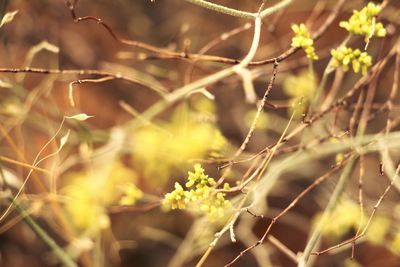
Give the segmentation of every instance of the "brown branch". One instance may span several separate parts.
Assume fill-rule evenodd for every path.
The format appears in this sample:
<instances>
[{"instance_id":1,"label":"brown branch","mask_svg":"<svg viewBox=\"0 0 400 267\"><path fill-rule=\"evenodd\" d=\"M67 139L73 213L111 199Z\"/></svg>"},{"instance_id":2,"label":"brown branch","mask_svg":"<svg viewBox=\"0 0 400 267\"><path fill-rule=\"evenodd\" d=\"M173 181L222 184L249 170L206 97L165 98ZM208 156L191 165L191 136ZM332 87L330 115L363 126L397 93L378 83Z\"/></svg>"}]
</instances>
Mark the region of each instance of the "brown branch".
<instances>
[{"instance_id":1,"label":"brown branch","mask_svg":"<svg viewBox=\"0 0 400 267\"><path fill-rule=\"evenodd\" d=\"M124 76L118 73L114 73L106 71L100 70L96 70L74 69L54 69L32 68L28 67L26 68L0 68L0 73L22 73L39 74L50 75L48 74L65 75L75 75L82 76L86 75L103 76L104 78L109 77L106 79L110 80L113 79L118 80L122 80L130 83L135 84L154 90L154 89L144 84L140 81L136 79ZM80 83L76 81L75 83Z\"/></svg>"},{"instance_id":2,"label":"brown branch","mask_svg":"<svg viewBox=\"0 0 400 267\"><path fill-rule=\"evenodd\" d=\"M215 39L211 41L201 48L198 52L199 56L204 54L217 45L226 40L238 34L251 28L251 23L247 23L243 25L242 25L220 35ZM190 66L188 66L185 76L185 83L189 83L190 81L190 76L191 76L196 65L196 60L194 60Z\"/></svg>"},{"instance_id":3,"label":"brown branch","mask_svg":"<svg viewBox=\"0 0 400 267\"><path fill-rule=\"evenodd\" d=\"M228 64L239 64L241 60L216 56L199 54L182 52L175 52L167 49L161 48L141 42L127 39L118 36L109 25L105 23L102 19L94 16L88 16L78 17L75 10L76 2L72 3L68 0L64 1L70 12L74 22L78 23L84 21L94 21L101 25L115 40L123 44L143 49L157 54L149 57L144 57L147 59L159 59L160 57L163 59L183 59L199 61L207 61ZM319 28L311 37L315 40L319 39L326 31L330 25L334 22L345 2L345 0L339 0L334 9L323 24ZM274 58L258 61L249 62L248 66L256 66L268 64L272 64L276 62L281 62L301 49L291 47L280 55Z\"/></svg>"},{"instance_id":4,"label":"brown branch","mask_svg":"<svg viewBox=\"0 0 400 267\"><path fill-rule=\"evenodd\" d=\"M272 219L262 237L253 245L247 248L242 251L229 263L224 266L229 267L236 263L236 261L248 252L254 248L262 244L272 228L275 223L284 215L290 210L297 205L298 202L307 194L313 189L330 177L340 169L344 164L348 160L343 160L343 161L325 174L317 179L297 196L285 209ZM253 214L249 210L248 213Z\"/></svg>"},{"instance_id":5,"label":"brown branch","mask_svg":"<svg viewBox=\"0 0 400 267\"><path fill-rule=\"evenodd\" d=\"M394 74L393 79L393 83L391 91L388 99L386 103L386 105L388 109L388 118L386 126L386 132L388 133L392 123L394 122L393 113L394 102L396 95L397 95L400 81L399 82L400 70L400 46L399 44L397 51Z\"/></svg>"},{"instance_id":6,"label":"brown branch","mask_svg":"<svg viewBox=\"0 0 400 267\"><path fill-rule=\"evenodd\" d=\"M313 255L317 256L321 255L348 244L352 244L357 240L365 235L374 216L377 211L378 208L385 197L386 195L394 184L398 177L400 169L400 164L399 164L396 170L395 176L393 177L391 182L386 188L372 209L372 211L366 225L361 233L357 235L352 238L342 242L338 244L325 249L324 250L312 252L311 255Z\"/></svg>"},{"instance_id":7,"label":"brown branch","mask_svg":"<svg viewBox=\"0 0 400 267\"><path fill-rule=\"evenodd\" d=\"M272 244L280 251L295 263L296 263L297 265L298 261L296 254L281 242L276 238L274 236L270 235L268 238L268 241Z\"/></svg>"},{"instance_id":8,"label":"brown branch","mask_svg":"<svg viewBox=\"0 0 400 267\"><path fill-rule=\"evenodd\" d=\"M236 153L235 152L234 158L238 157L245 149L251 138L254 132L259 117L263 111L265 104L270 93L272 89L276 78L278 66L278 62L275 62L274 65L272 75L266 90L264 94L258 107L256 115L248 132L245 139Z\"/></svg>"},{"instance_id":9,"label":"brown branch","mask_svg":"<svg viewBox=\"0 0 400 267\"><path fill-rule=\"evenodd\" d=\"M364 160L364 155L360 155L360 162L359 171L358 190L358 199L360 210L360 221L359 226L356 233L354 237L356 237L361 231L362 221L364 212L363 193L363 179L365 171ZM357 240L353 240L355 241L352 243L352 249L351 258L354 259L355 248L356 242L354 242Z\"/></svg>"}]
</instances>

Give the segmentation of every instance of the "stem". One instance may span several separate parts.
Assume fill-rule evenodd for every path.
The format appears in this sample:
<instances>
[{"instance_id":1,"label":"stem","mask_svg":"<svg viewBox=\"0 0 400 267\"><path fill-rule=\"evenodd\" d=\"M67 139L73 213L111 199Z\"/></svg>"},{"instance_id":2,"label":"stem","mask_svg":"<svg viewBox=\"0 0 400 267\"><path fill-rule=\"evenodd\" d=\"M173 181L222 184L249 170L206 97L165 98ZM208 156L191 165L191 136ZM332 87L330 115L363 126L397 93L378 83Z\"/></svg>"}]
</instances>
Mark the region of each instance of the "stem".
<instances>
[{"instance_id":1,"label":"stem","mask_svg":"<svg viewBox=\"0 0 400 267\"><path fill-rule=\"evenodd\" d=\"M240 63L236 65L218 72L212 75L206 77L174 91L174 92L166 96L167 101L174 102L180 99L189 94L194 90L201 88L233 74L239 69L244 68L249 64L254 57L257 51L259 44L261 32L261 19L258 15L255 19L254 34L253 40L250 48L248 53L244 59Z\"/></svg>"},{"instance_id":2,"label":"stem","mask_svg":"<svg viewBox=\"0 0 400 267\"><path fill-rule=\"evenodd\" d=\"M232 16L237 17L248 19L254 19L259 16L262 18L264 18L284 8L290 4L291 4L293 0L283 0L271 7L264 9L259 15L258 12L254 13L239 10L227 7L210 2L203 0L184 0L191 3L214 11Z\"/></svg>"},{"instance_id":3,"label":"stem","mask_svg":"<svg viewBox=\"0 0 400 267\"><path fill-rule=\"evenodd\" d=\"M248 53L244 59L238 64L228 68L222 70L216 73L201 79L193 82L187 85L177 89L171 93L165 96L165 98L147 109L142 115L142 119L150 120L161 112L166 108L172 105L181 99L189 95L194 91L198 89L206 86L220 80L233 74L239 69L244 68L249 64L255 55L259 44L261 32L261 17L257 16L255 19L254 34L252 43ZM135 128L141 124L138 120L134 120L130 125L130 128Z\"/></svg>"},{"instance_id":4,"label":"stem","mask_svg":"<svg viewBox=\"0 0 400 267\"><path fill-rule=\"evenodd\" d=\"M49 172L48 170L38 167L22 162L3 156L0 155L0 161L1 161L13 164L26 168L30 170L33 170L41 172L46 174L50 174L50 170Z\"/></svg>"},{"instance_id":5,"label":"stem","mask_svg":"<svg viewBox=\"0 0 400 267\"><path fill-rule=\"evenodd\" d=\"M311 103L309 112L311 112L314 108L316 104L320 102L320 98L326 84L329 74L333 72L335 69L331 67L332 59L331 57L323 73L323 75L321 79L321 81L316 91L315 97L313 99ZM346 38L338 47L345 46L350 40L352 36L350 33Z\"/></svg>"},{"instance_id":6,"label":"stem","mask_svg":"<svg viewBox=\"0 0 400 267\"><path fill-rule=\"evenodd\" d=\"M78 267L77 263L53 240L35 221L28 213L14 198L10 198L10 200L13 204L18 213L20 214L23 219L42 241L46 243L64 266L69 267Z\"/></svg>"},{"instance_id":7,"label":"stem","mask_svg":"<svg viewBox=\"0 0 400 267\"><path fill-rule=\"evenodd\" d=\"M284 8L290 4L291 4L293 0L283 0L281 1L275 5L271 7L267 8L261 12L260 16L262 17L260 18L264 18Z\"/></svg>"},{"instance_id":8,"label":"stem","mask_svg":"<svg viewBox=\"0 0 400 267\"><path fill-rule=\"evenodd\" d=\"M333 69L329 67L329 66L331 62L330 60L324 72L318 87L315 94L315 97L313 98L311 103L309 112L310 112L315 108L316 104L320 102L319 100L324 89L329 75L333 70Z\"/></svg>"},{"instance_id":9,"label":"stem","mask_svg":"<svg viewBox=\"0 0 400 267\"><path fill-rule=\"evenodd\" d=\"M214 11L232 16L249 19L253 19L255 18L255 14L254 13L242 11L230 8L203 0L186 0L186 1L191 3Z\"/></svg>"},{"instance_id":10,"label":"stem","mask_svg":"<svg viewBox=\"0 0 400 267\"><path fill-rule=\"evenodd\" d=\"M50 247L53 252L58 258L63 265L67 267L78 267L77 263L53 240L45 231L42 227L35 222L35 221L29 214L18 202L14 197L9 197L10 202L13 204L16 210L21 216L22 218L28 225L37 235L40 239ZM3 170L0 165L0 175L2 178L4 186L8 190L9 186L4 174Z\"/></svg>"},{"instance_id":11,"label":"stem","mask_svg":"<svg viewBox=\"0 0 400 267\"><path fill-rule=\"evenodd\" d=\"M357 156L356 158L351 159L344 169L341 175L334 191L332 195L320 221L317 226L314 230L308 242L301 258L299 262L298 267L305 267L309 258L314 247L318 241L321 235L321 231L327 221L332 213L335 207L343 192L357 161Z\"/></svg>"}]
</instances>

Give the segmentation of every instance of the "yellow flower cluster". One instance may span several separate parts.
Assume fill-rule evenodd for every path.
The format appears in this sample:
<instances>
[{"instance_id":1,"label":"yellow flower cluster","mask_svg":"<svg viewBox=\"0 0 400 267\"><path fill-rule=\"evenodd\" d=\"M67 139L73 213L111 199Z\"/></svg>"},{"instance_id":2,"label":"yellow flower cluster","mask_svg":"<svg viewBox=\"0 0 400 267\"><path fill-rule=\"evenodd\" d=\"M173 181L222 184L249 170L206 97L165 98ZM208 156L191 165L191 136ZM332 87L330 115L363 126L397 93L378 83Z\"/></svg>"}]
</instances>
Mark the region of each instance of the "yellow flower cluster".
<instances>
[{"instance_id":1,"label":"yellow flower cluster","mask_svg":"<svg viewBox=\"0 0 400 267\"><path fill-rule=\"evenodd\" d=\"M213 186L216 184L213 178L211 178L207 175L204 174L204 170L199 163L194 166L194 172L188 172L188 182L184 185L188 188L195 186L197 188L202 188L208 185Z\"/></svg>"},{"instance_id":2,"label":"yellow flower cluster","mask_svg":"<svg viewBox=\"0 0 400 267\"><path fill-rule=\"evenodd\" d=\"M225 194L217 191L215 187L216 183L214 179L205 174L203 169L199 163L194 166L194 172L188 172L188 180L185 185L186 191L177 181L175 184L175 189L171 192L166 194L163 201L163 206L168 209L185 209L190 208L191 210L205 214L212 219L218 219L223 217L226 209L230 207L230 201L225 199ZM223 188L229 188L226 183Z\"/></svg>"},{"instance_id":3,"label":"yellow flower cluster","mask_svg":"<svg viewBox=\"0 0 400 267\"><path fill-rule=\"evenodd\" d=\"M291 47L299 47L303 48L306 54L307 58L311 59L312 60L317 60L318 56L315 52L315 50L313 46L314 43L305 25L303 24L299 24L301 25L294 24L291 28L295 35L292 39Z\"/></svg>"},{"instance_id":4,"label":"yellow flower cluster","mask_svg":"<svg viewBox=\"0 0 400 267\"><path fill-rule=\"evenodd\" d=\"M290 97L289 101L290 107L288 111L290 117L294 111L294 117L300 117L305 112L307 108L309 103L314 95L317 88L317 78L315 74L309 71L303 71L298 75L292 75L286 78L283 84L283 90Z\"/></svg>"},{"instance_id":5,"label":"yellow flower cluster","mask_svg":"<svg viewBox=\"0 0 400 267\"><path fill-rule=\"evenodd\" d=\"M380 22L376 22L376 17L381 10L381 6L375 4L369 1L368 5L359 11L354 10L352 15L348 21L341 21L339 25L351 33L365 36L365 42L368 44L370 38L374 36L383 37L386 35L386 30ZM368 67L372 65L372 57L366 52L362 52L358 49L352 50L354 49L344 46L339 47L339 48L331 50L332 60L331 66L335 68L340 67L345 71L349 71L350 62L355 73L359 73L360 68L364 76L367 72Z\"/></svg>"},{"instance_id":6,"label":"yellow flower cluster","mask_svg":"<svg viewBox=\"0 0 400 267\"><path fill-rule=\"evenodd\" d=\"M368 67L372 65L372 59L370 55L366 52L362 52L358 49L353 50L351 47L342 46L337 49L331 50L332 60L331 66L335 68L340 66L345 72L349 70L350 62L355 73L359 73L360 68L364 76L367 72Z\"/></svg>"},{"instance_id":7,"label":"yellow flower cluster","mask_svg":"<svg viewBox=\"0 0 400 267\"><path fill-rule=\"evenodd\" d=\"M189 192L184 190L182 186L177 182L175 182L174 188L176 189L171 192L166 194L164 199L163 202L164 207L167 207L173 209L185 209L190 201L190 194Z\"/></svg>"},{"instance_id":8,"label":"yellow flower cluster","mask_svg":"<svg viewBox=\"0 0 400 267\"><path fill-rule=\"evenodd\" d=\"M376 17L381 10L381 7L369 1L368 5L359 11L355 10L354 9L353 14L348 21L341 21L339 25L344 28L351 33L358 35L364 35L366 43L371 36L383 37L386 35L386 31L381 22L376 22Z\"/></svg>"}]
</instances>

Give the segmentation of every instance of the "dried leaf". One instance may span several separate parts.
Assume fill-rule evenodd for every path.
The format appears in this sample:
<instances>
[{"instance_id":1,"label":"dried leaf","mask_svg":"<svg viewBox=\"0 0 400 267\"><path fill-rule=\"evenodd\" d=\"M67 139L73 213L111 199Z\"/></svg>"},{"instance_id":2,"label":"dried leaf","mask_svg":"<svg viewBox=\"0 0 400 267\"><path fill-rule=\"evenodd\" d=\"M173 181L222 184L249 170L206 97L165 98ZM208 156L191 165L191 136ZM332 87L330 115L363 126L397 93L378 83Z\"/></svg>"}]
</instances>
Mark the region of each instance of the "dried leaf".
<instances>
[{"instance_id":1,"label":"dried leaf","mask_svg":"<svg viewBox=\"0 0 400 267\"><path fill-rule=\"evenodd\" d=\"M12 88L13 86L12 84L6 81L0 79L0 88Z\"/></svg>"},{"instance_id":2,"label":"dried leaf","mask_svg":"<svg viewBox=\"0 0 400 267\"><path fill-rule=\"evenodd\" d=\"M7 185L13 188L17 189L21 187L22 186L22 182L15 173L11 170L4 168L3 169L3 178L7 183ZM0 185L4 184L3 183L3 181L1 178L0 180Z\"/></svg>"},{"instance_id":3,"label":"dried leaf","mask_svg":"<svg viewBox=\"0 0 400 267\"><path fill-rule=\"evenodd\" d=\"M0 23L0 28L4 25L12 21L17 13L18 13L18 10L15 11L6 13L2 19Z\"/></svg>"},{"instance_id":4,"label":"dried leaf","mask_svg":"<svg viewBox=\"0 0 400 267\"><path fill-rule=\"evenodd\" d=\"M94 117L95 116L90 116L84 113L79 113L81 114L77 114L72 116L67 116L64 118L71 119L72 119L80 121L84 121L90 118Z\"/></svg>"},{"instance_id":5,"label":"dried leaf","mask_svg":"<svg viewBox=\"0 0 400 267\"><path fill-rule=\"evenodd\" d=\"M63 136L60 140L60 145L59 149L60 151L67 142L70 134L70 131L68 130L67 134Z\"/></svg>"}]
</instances>

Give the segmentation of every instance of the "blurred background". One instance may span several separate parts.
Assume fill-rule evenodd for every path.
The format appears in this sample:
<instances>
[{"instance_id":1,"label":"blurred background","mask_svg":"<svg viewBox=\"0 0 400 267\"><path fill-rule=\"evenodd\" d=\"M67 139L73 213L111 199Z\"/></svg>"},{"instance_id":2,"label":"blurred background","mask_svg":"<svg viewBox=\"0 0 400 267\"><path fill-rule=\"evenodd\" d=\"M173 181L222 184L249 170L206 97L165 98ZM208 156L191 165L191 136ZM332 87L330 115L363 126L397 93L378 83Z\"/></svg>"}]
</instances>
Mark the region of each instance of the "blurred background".
<instances>
[{"instance_id":1,"label":"blurred background","mask_svg":"<svg viewBox=\"0 0 400 267\"><path fill-rule=\"evenodd\" d=\"M165 194L174 190L175 181L184 184L195 163L201 163L206 173L216 181L223 175L231 187L238 185L261 163L261 154L278 141L287 126L289 133L304 124L302 116L315 93L331 57L330 51L339 46L349 34L338 23L350 17L354 9L361 10L369 1L348 0L315 45L319 59L311 64L302 50L298 51L280 63L275 82L249 143L233 165L231 159L246 137L256 115L258 102L247 102L241 76L233 75L206 86L207 92L196 92L165 108L150 121L145 111L177 89L232 65L219 62L199 61L183 58L165 58L154 52L120 41L131 40L178 52L213 55L240 60L248 53L253 37L252 21L218 13L181 0L158 0L76 1L74 11L77 17L91 16L102 19L106 27L94 20L74 21L68 1L13 1L1 0L0 18L13 11L18 11L10 22L0 26L0 164L2 175L0 186L0 266L63 266L60 260L26 220L26 213L80 266L196 266L214 238L235 211L248 188L225 194L232 204L219 218L212 218L192 210L165 210L162 203ZM281 212L311 183L347 160L354 150L344 142L354 137L351 126L358 127L357 101L364 101L371 83L376 88L365 134L371 136L386 130L389 112L386 104L396 79L396 54L392 50L399 45L399 0L384 1L386 6L377 18L386 27L386 38L372 38L367 48L374 64L383 58L387 61L380 71L367 74L373 78L343 104L331 109L327 115L277 149L259 188L250 194L245 206L250 205L251 212L242 212L234 226L237 242L231 242L228 232L223 235L202 266L224 266L262 236L271 220ZM344 192L316 249L322 250L354 236L359 227L364 227L372 210L392 178L384 169L382 155L387 155L396 166L399 158L398 140L389 151L367 148L355 167ZM322 183L312 190L276 223L264 243L244 255L236 262L236 266L297 266L296 253L303 251L314 226L329 200L341 172L335 171ZM381 203L367 234L356 242L353 260L351 245L344 246L311 258L312 266L400 266L399 188L396 184ZM285 8L263 19L260 44L254 60L274 58L291 48L292 24L306 23L311 33L320 29L340 1L295 0ZM362 76L351 71L345 73L339 69L327 77L315 114L331 106L353 88ZM257 99L262 99L273 72L272 64L249 67ZM237 9L256 13L262 2L251 0L220 0L212 2ZM399 96L395 94L390 112L394 122L389 132L396 134ZM359 208L359 175L363 178L362 192L365 215ZM352 37L351 47L364 48L364 37ZM29 68L37 70L12 73L11 68ZM290 157L301 154L304 159L292 162ZM94 117L83 119L75 114L86 114ZM266 1L267 8L280 1ZM71 86L75 105L71 105ZM297 99L296 92L304 93ZM299 110L291 120L292 112ZM17 202L10 202L18 195Z\"/></svg>"}]
</instances>

